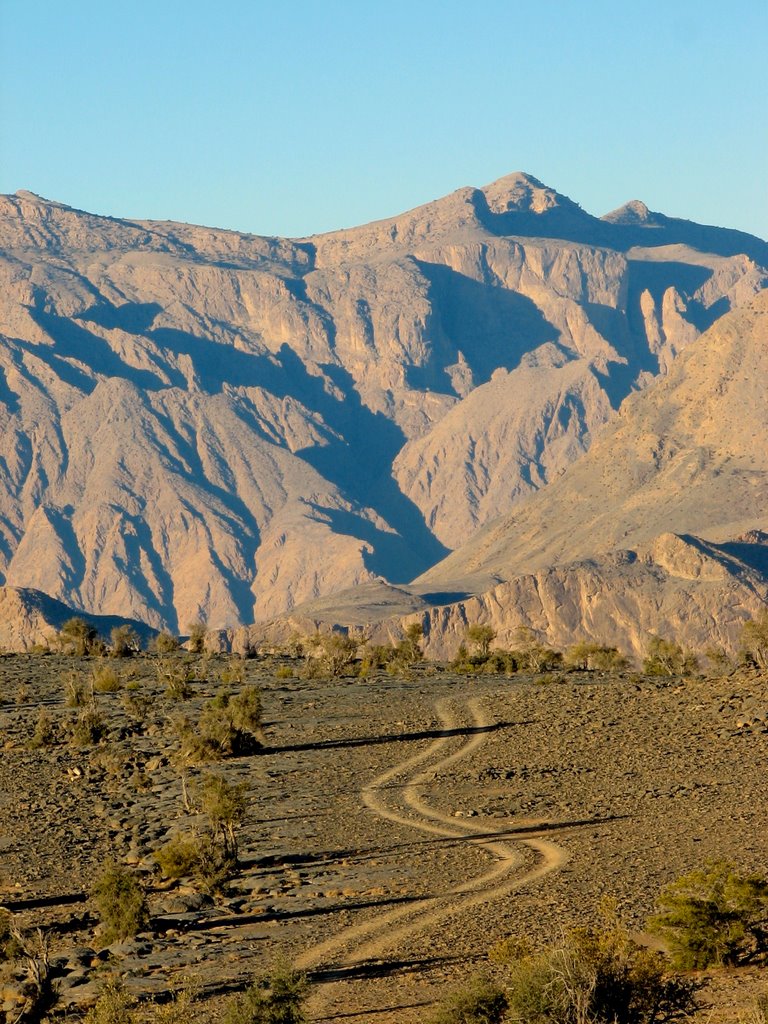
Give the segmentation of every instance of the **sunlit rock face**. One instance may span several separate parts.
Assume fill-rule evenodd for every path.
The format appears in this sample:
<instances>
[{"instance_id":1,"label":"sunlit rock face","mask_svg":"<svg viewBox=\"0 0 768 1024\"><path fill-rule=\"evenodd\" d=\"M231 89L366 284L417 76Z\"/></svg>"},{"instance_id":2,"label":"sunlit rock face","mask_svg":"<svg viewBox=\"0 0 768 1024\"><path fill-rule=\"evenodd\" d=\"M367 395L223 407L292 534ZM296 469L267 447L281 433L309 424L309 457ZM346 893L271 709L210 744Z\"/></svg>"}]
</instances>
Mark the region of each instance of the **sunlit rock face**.
<instances>
[{"instance_id":1,"label":"sunlit rock face","mask_svg":"<svg viewBox=\"0 0 768 1024\"><path fill-rule=\"evenodd\" d=\"M0 198L0 576L8 586L39 590L75 608L180 629L198 618L217 628L263 620L332 591L385 578L398 584L423 573L485 525L560 476L613 420L624 397L674 368L703 330L729 309L746 305L765 284L768 247L749 235L672 220L634 204L601 221L528 175L515 174L482 189L468 188L388 221L301 240L268 238L171 223L140 223L97 217L24 193Z\"/></svg>"}]
</instances>

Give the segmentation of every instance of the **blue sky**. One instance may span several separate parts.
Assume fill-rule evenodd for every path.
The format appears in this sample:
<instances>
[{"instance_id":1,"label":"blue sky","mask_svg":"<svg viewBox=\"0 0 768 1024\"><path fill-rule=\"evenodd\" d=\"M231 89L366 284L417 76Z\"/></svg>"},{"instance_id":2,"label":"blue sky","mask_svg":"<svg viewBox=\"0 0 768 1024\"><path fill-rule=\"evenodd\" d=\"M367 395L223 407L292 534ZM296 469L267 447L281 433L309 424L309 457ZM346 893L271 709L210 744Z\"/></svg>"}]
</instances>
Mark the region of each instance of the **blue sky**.
<instances>
[{"instance_id":1,"label":"blue sky","mask_svg":"<svg viewBox=\"0 0 768 1024\"><path fill-rule=\"evenodd\" d=\"M668 214L768 235L768 4L759 0L724 5L721 0L611 0L475 0L390 0L380 3L327 0L150 0L0 0L0 192L25 188L80 208L114 216L184 220L268 234L303 235L386 217L468 184L482 185L514 170L526 170L599 215L635 197Z\"/></svg>"}]
</instances>

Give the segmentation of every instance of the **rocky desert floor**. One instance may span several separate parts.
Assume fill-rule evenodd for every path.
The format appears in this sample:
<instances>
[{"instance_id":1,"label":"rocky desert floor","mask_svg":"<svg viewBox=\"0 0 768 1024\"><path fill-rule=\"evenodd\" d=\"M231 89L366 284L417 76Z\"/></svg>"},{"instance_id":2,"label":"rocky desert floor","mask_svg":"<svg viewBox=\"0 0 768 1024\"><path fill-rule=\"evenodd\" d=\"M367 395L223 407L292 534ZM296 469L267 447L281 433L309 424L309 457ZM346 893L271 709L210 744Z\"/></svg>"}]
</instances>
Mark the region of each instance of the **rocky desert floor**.
<instances>
[{"instance_id":1,"label":"rocky desert floor","mask_svg":"<svg viewBox=\"0 0 768 1024\"><path fill-rule=\"evenodd\" d=\"M685 680L570 673L529 678L465 677L419 665L407 679L385 675L327 680L298 678L300 664L281 657L247 660L237 682L223 683L231 664L223 657L195 658L190 697L170 698L150 656L112 660L121 688L93 696L108 732L96 745L76 746L67 735L80 711L65 704L65 681L74 672L87 681L98 659L8 654L0 659L0 904L14 912L23 926L47 929L60 993L57 1013L76 1015L93 1002L105 975L117 972L137 997L161 996L187 977L196 979L199 1019L216 1019L227 997L281 955L307 972L312 985L307 1009L312 1020L413 1024L426 1020L435 1001L483 965L489 947L510 935L542 942L575 925L597 921L604 898L614 901L626 925L640 933L662 885L710 858L727 858L746 870L768 873L766 762L768 733L754 713L768 706L768 679L744 676ZM163 881L152 856L173 832L195 827L195 786L204 772L247 783L247 813L238 831L240 867L222 894L210 899L189 883ZM194 721L203 705L226 686L235 694L246 683L261 687L265 745L254 754L202 765L182 765L175 721L182 714ZM131 940L100 949L97 916L88 892L110 860L131 865L148 886L151 918L148 930ZM756 969L708 974L699 996L701 1021L737 1021L768 982ZM30 744L42 709L52 722L51 742L36 749ZM7 969L0 1010L15 1020L18 997Z\"/></svg>"}]
</instances>

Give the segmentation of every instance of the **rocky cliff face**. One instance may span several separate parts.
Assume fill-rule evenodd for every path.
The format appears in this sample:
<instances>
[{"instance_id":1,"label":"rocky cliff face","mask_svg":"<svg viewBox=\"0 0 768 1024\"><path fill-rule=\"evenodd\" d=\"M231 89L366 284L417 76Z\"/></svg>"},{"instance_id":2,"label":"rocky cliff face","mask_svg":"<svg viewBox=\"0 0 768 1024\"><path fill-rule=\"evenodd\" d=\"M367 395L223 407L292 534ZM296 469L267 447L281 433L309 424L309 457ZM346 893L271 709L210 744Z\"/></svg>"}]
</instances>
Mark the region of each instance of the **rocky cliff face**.
<instances>
[{"instance_id":1,"label":"rocky cliff face","mask_svg":"<svg viewBox=\"0 0 768 1024\"><path fill-rule=\"evenodd\" d=\"M25 193L0 198L0 575L9 586L37 589L89 612L127 616L176 630L201 617L215 628L266 619L328 592L381 577L401 583L424 571L479 528L560 475L600 434L626 395L663 373L722 312L748 303L765 284L768 246L753 237L626 210L601 221L527 175L511 175L483 189L469 188L391 220L295 242L169 223L138 223L95 217Z\"/></svg>"}]
</instances>

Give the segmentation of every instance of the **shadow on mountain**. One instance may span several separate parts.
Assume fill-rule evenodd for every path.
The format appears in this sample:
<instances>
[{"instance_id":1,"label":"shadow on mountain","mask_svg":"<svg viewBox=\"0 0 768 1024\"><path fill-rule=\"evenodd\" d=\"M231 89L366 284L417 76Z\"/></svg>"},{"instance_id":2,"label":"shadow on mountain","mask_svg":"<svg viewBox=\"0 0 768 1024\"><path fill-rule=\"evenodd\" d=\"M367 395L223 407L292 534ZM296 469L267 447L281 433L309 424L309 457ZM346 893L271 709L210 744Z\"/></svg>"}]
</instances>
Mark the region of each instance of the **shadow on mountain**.
<instances>
[{"instance_id":1,"label":"shadow on mountain","mask_svg":"<svg viewBox=\"0 0 768 1024\"><path fill-rule=\"evenodd\" d=\"M449 552L430 532L419 509L399 489L391 474L391 464L406 440L400 428L381 413L375 413L363 405L351 375L340 366L324 364L320 368L325 376L313 375L289 345L283 345L277 355L242 352L175 329L159 328L147 334L160 346L189 357L200 386L209 393L219 393L225 385L262 388L278 398L292 397L317 414L338 438L329 433L329 443L299 450L293 453L313 467L352 501L375 510L396 532L392 535L353 513L316 506L319 517L333 519L335 527L372 545L374 551L364 557L367 568L395 582L404 582L420 574ZM341 400L327 387L329 381L345 396Z\"/></svg>"},{"instance_id":2,"label":"shadow on mountain","mask_svg":"<svg viewBox=\"0 0 768 1024\"><path fill-rule=\"evenodd\" d=\"M54 340L56 347L56 354L60 357L72 359L89 367L93 372L102 376L129 380L137 386L150 391L156 391L166 387L165 382L149 371L130 366L122 361L112 350L107 342L83 328L70 319L36 309L30 309L31 318ZM44 357L39 346L37 354Z\"/></svg>"},{"instance_id":3,"label":"shadow on mountain","mask_svg":"<svg viewBox=\"0 0 768 1024\"><path fill-rule=\"evenodd\" d=\"M332 517L341 530L372 544L374 551L365 557L366 567L394 583L407 582L444 557L449 551L430 532L418 507L401 492L391 473L392 462L406 440L399 427L380 413L375 413L363 405L350 374L341 367L324 365L322 370L345 396L342 401L328 394L320 379L309 375L295 353L284 347L279 355L296 388L294 394L310 407L321 414L325 423L343 439L295 453L360 505L374 509L396 533L382 531L353 513L323 509L323 514Z\"/></svg>"},{"instance_id":4,"label":"shadow on mountain","mask_svg":"<svg viewBox=\"0 0 768 1024\"><path fill-rule=\"evenodd\" d=\"M120 329L128 333L137 334L142 334L148 331L158 314L163 311L163 307L157 303L135 303L129 302L116 307L106 300L88 309L77 318L82 322L89 322L94 323L106 329Z\"/></svg>"},{"instance_id":5,"label":"shadow on mountain","mask_svg":"<svg viewBox=\"0 0 768 1024\"><path fill-rule=\"evenodd\" d=\"M437 328L433 340L430 365L408 368L408 383L417 388L431 387L442 392L455 393L444 367L456 363L460 350L471 371L475 385L485 383L497 368L511 370L518 366L524 354L547 342L556 342L559 337L557 330L546 319L532 300L518 293L496 285L475 280L444 265L416 260L419 269L429 284L429 299Z\"/></svg>"}]
</instances>

